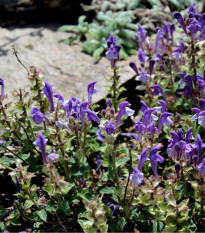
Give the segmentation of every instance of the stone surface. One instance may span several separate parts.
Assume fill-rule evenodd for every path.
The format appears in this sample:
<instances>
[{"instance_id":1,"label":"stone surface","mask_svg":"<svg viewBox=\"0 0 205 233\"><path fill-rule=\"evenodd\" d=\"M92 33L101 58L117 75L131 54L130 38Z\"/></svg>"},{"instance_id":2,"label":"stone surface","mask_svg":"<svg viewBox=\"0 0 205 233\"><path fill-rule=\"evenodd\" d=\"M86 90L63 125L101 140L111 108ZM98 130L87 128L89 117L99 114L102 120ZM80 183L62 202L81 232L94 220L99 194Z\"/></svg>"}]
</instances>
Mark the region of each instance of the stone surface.
<instances>
[{"instance_id":1,"label":"stone surface","mask_svg":"<svg viewBox=\"0 0 205 233\"><path fill-rule=\"evenodd\" d=\"M81 52L81 44L77 44L69 46L62 42L68 37L68 33L60 32L56 32L58 26L48 27L38 27L34 28L30 27L24 28L16 28L10 29L0 28L0 77L4 79L5 81L6 92L22 87L29 88L29 82L27 79L27 72L18 62L13 54L12 46L14 45L18 53L19 58L28 69L32 64L42 71L49 83L55 87L55 92L60 93L66 98L73 96L81 98L83 97L87 98L87 85L92 81L97 81L96 88L99 88L99 95L95 95L94 100L95 102L105 97L107 93L104 87L106 85L106 81L104 77L111 73L108 71L109 61L104 57L96 64L94 64L93 58L90 56ZM120 72L122 84L133 77L134 73L129 66L130 61L137 62L137 56L132 56L126 61L120 61L118 64L125 67Z\"/></svg>"}]
</instances>

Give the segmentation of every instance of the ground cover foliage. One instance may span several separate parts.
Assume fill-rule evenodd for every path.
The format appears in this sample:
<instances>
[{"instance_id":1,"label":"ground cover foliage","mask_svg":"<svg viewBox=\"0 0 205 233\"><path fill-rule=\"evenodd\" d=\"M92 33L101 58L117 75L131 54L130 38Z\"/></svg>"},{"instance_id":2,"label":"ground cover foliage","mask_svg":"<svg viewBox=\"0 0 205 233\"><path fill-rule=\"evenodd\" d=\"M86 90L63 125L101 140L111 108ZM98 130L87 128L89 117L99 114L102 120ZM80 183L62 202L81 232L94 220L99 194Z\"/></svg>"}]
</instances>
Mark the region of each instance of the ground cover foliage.
<instances>
[{"instance_id":1,"label":"ground cover foliage","mask_svg":"<svg viewBox=\"0 0 205 233\"><path fill-rule=\"evenodd\" d=\"M134 111L127 100L119 97L125 88L119 86L120 70L118 63L121 46L115 35L111 32L106 42L107 46L106 56L110 62L110 77L106 78L109 84L105 87L111 97L106 100L106 108L97 112L98 105L92 103L92 96L98 92L95 87L96 81L92 81L88 86L88 99L81 100L75 97L65 100L48 82L40 71L32 65L28 71L28 78L31 83L30 92L23 89L16 90L11 93L17 100L8 104L3 79L0 80L1 89L0 108L0 124L2 129L0 145L0 163L5 169L4 174L9 183L12 179L10 196L6 193L0 199L0 229L4 232L58 232L62 231L107 232L203 232L205 225L205 185L204 181L205 167L204 147L205 107L204 93L205 81L205 14L199 14L192 3L184 19L178 11L173 15L177 23L164 23L164 28L158 28L155 44L151 44L145 30L139 24L136 39L138 43L138 59L140 63L140 67L131 61L130 67L136 75L136 79L142 82L137 88L145 93L141 96L141 108L139 112ZM133 124L125 131L120 130L127 118L131 118ZM175 38L174 30L179 30L180 36Z\"/></svg>"}]
</instances>

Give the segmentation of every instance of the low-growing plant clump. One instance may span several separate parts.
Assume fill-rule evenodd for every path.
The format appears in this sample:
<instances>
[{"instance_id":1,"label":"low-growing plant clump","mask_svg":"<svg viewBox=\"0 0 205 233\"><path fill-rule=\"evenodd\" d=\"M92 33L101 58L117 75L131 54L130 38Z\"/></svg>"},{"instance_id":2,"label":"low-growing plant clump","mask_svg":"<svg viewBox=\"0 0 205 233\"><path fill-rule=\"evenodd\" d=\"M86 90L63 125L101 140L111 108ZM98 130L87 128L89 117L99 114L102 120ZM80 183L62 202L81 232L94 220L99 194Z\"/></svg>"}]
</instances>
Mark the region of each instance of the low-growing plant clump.
<instances>
[{"instance_id":1,"label":"low-growing plant clump","mask_svg":"<svg viewBox=\"0 0 205 233\"><path fill-rule=\"evenodd\" d=\"M169 24L165 22L163 28L158 28L155 44L150 42L145 29L139 24L136 38L139 46L138 55L140 67L131 61L130 66L136 74L136 79L142 82L136 89L141 90L141 108L139 112L134 111L127 100L119 98L125 88L119 86L120 69L117 63L120 58L121 45L112 32L106 42L107 46L106 56L110 62L110 68L111 76L106 79L109 83L106 88L110 96L106 101L106 108L96 111L99 106L93 104L92 96L98 92L95 87L96 81L91 82L88 86L88 100L82 100L74 96L65 100L61 94L54 93L54 89L43 76L34 66L30 67L28 78L31 83L30 92L23 89L16 90L12 92L17 101L7 104L3 79L0 79L1 90L0 103L0 124L2 129L0 145L0 163L8 174L7 180L11 179L16 186L8 202L6 192L1 199L0 213L1 217L0 230L6 232L59 232L63 231L106 232L203 232L205 225L205 158L204 154L205 124L205 13L199 14L192 3L184 20L179 12L174 13L174 17L178 22L181 28L180 38L175 38L175 27L174 23ZM133 124L125 131L120 130L127 118L131 118Z\"/></svg>"}]
</instances>

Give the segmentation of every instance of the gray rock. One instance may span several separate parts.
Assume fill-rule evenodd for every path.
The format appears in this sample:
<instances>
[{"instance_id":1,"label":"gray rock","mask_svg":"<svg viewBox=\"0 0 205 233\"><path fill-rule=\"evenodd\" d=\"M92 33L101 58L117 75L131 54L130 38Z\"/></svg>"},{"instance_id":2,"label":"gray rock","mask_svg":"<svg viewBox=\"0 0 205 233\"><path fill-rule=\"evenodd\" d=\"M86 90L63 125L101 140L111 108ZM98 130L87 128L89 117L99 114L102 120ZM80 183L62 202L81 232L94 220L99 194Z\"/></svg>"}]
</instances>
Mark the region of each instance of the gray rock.
<instances>
[{"instance_id":1,"label":"gray rock","mask_svg":"<svg viewBox=\"0 0 205 233\"><path fill-rule=\"evenodd\" d=\"M105 76L111 75L107 68L110 66L109 62L105 57L100 60L98 64L94 64L93 58L86 54L82 53L80 43L70 46L63 43L63 40L67 39L69 33L60 32L56 32L57 27L51 28L39 27L35 28L29 27L27 28L20 28L10 29L0 28L0 32L1 36L0 41L0 77L4 79L7 93L13 89L17 89L22 87L28 89L30 84L27 78L27 72L18 62L13 54L12 45L14 45L18 53L19 58L28 69L32 64L42 71L49 83L55 87L55 92L60 93L66 98L73 96L81 98L87 98L87 85L92 81L97 81L96 87L99 91L99 95L94 95L94 101L97 101L105 97L107 93L104 87L106 84ZM132 56L126 61L120 61L118 64L124 68L120 71L121 78L120 79L122 84L133 77L134 73L129 66L129 62L132 61L137 62L137 56Z\"/></svg>"}]
</instances>

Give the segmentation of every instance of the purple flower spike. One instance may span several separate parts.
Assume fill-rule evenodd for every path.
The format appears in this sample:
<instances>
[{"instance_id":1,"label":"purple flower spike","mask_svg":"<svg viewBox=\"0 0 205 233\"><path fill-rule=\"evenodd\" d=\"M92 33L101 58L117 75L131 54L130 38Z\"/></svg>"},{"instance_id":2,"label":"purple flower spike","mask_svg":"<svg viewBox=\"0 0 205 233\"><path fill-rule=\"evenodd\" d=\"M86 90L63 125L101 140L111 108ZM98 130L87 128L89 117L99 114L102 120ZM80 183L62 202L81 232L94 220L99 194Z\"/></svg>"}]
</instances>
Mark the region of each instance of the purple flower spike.
<instances>
[{"instance_id":1,"label":"purple flower spike","mask_svg":"<svg viewBox=\"0 0 205 233\"><path fill-rule=\"evenodd\" d=\"M194 5L192 1L191 4L189 8L188 9L187 14L193 14L194 15L198 13L196 10L196 7L195 9Z\"/></svg>"},{"instance_id":2,"label":"purple flower spike","mask_svg":"<svg viewBox=\"0 0 205 233\"><path fill-rule=\"evenodd\" d=\"M193 136L191 131L192 129L192 127L190 127L187 131L185 138L186 143L189 143L192 138L193 140Z\"/></svg>"},{"instance_id":3,"label":"purple flower spike","mask_svg":"<svg viewBox=\"0 0 205 233\"><path fill-rule=\"evenodd\" d=\"M161 100L157 101L160 103L161 107L161 113L162 113L166 112L167 108L167 103L165 101Z\"/></svg>"},{"instance_id":4,"label":"purple flower spike","mask_svg":"<svg viewBox=\"0 0 205 233\"><path fill-rule=\"evenodd\" d=\"M204 110L205 110L205 100L203 99L199 99L199 101L198 101L201 109Z\"/></svg>"},{"instance_id":5,"label":"purple flower spike","mask_svg":"<svg viewBox=\"0 0 205 233\"><path fill-rule=\"evenodd\" d=\"M140 101L140 102L142 105L140 110L142 113L146 113L145 112L148 108L147 104L143 101Z\"/></svg>"},{"instance_id":6,"label":"purple flower spike","mask_svg":"<svg viewBox=\"0 0 205 233\"><path fill-rule=\"evenodd\" d=\"M157 151L161 150L161 147L155 147L151 149L150 152L150 159L151 165L155 178L159 177L158 176L157 167L158 162L161 163L164 161L164 158L158 154L157 155Z\"/></svg>"},{"instance_id":7,"label":"purple flower spike","mask_svg":"<svg viewBox=\"0 0 205 233\"><path fill-rule=\"evenodd\" d=\"M96 132L96 135L99 137L97 138L98 140L103 142L104 141L103 134L102 136L101 132L99 128Z\"/></svg>"},{"instance_id":8,"label":"purple flower spike","mask_svg":"<svg viewBox=\"0 0 205 233\"><path fill-rule=\"evenodd\" d=\"M48 156L48 157L52 164L53 161L58 159L59 157L58 153L57 155L56 153L53 147L52 149L51 147L49 155Z\"/></svg>"},{"instance_id":9,"label":"purple flower spike","mask_svg":"<svg viewBox=\"0 0 205 233\"><path fill-rule=\"evenodd\" d=\"M142 167L144 163L148 160L147 157L147 150L149 149L145 148L144 148L140 155L138 155L138 170L141 171L142 171Z\"/></svg>"},{"instance_id":10,"label":"purple flower spike","mask_svg":"<svg viewBox=\"0 0 205 233\"><path fill-rule=\"evenodd\" d=\"M45 85L42 92L45 96L46 94L47 99L48 98L50 106L50 112L51 112L55 111L53 99L53 95L54 89L48 82L49 81L45 80L44 79Z\"/></svg>"},{"instance_id":11,"label":"purple flower spike","mask_svg":"<svg viewBox=\"0 0 205 233\"><path fill-rule=\"evenodd\" d=\"M175 169L177 176L177 180L179 177L179 175L181 167L180 163L176 163L175 165Z\"/></svg>"},{"instance_id":12,"label":"purple flower spike","mask_svg":"<svg viewBox=\"0 0 205 233\"><path fill-rule=\"evenodd\" d=\"M140 143L142 140L142 134L146 127L145 126L142 122L141 123L139 117L136 123L133 128L135 130L138 132L138 137L137 139Z\"/></svg>"},{"instance_id":13,"label":"purple flower spike","mask_svg":"<svg viewBox=\"0 0 205 233\"><path fill-rule=\"evenodd\" d=\"M64 99L62 95L58 94L54 94L53 96L58 99L58 102L62 105L64 101Z\"/></svg>"},{"instance_id":14,"label":"purple flower spike","mask_svg":"<svg viewBox=\"0 0 205 233\"><path fill-rule=\"evenodd\" d=\"M169 33L170 29L167 23L168 22L164 22L164 28L163 29L165 36L167 40L168 42L169 40Z\"/></svg>"},{"instance_id":15,"label":"purple flower spike","mask_svg":"<svg viewBox=\"0 0 205 233\"><path fill-rule=\"evenodd\" d=\"M0 97L2 101L4 99L5 93L4 84L4 80L0 78L1 94Z\"/></svg>"},{"instance_id":16,"label":"purple flower spike","mask_svg":"<svg viewBox=\"0 0 205 233\"><path fill-rule=\"evenodd\" d=\"M92 98L93 94L97 94L98 92L98 90L94 88L94 84L95 85L97 81L92 81L94 82L89 83L88 88L88 101L91 102L92 100Z\"/></svg>"},{"instance_id":17,"label":"purple flower spike","mask_svg":"<svg viewBox=\"0 0 205 233\"><path fill-rule=\"evenodd\" d=\"M199 163L198 169L200 173L200 177L201 176L205 175L205 157L200 164Z\"/></svg>"},{"instance_id":18,"label":"purple flower spike","mask_svg":"<svg viewBox=\"0 0 205 233\"><path fill-rule=\"evenodd\" d=\"M150 77L152 75L155 63L155 61L156 60L152 59L149 61L149 65Z\"/></svg>"},{"instance_id":19,"label":"purple flower spike","mask_svg":"<svg viewBox=\"0 0 205 233\"><path fill-rule=\"evenodd\" d=\"M173 122L170 118L171 115L172 117L172 114L168 112L164 112L164 114L163 112L159 120L158 128L158 132L159 134L162 128L163 124L167 124L165 125L169 126L173 124Z\"/></svg>"},{"instance_id":20,"label":"purple flower spike","mask_svg":"<svg viewBox=\"0 0 205 233\"><path fill-rule=\"evenodd\" d=\"M166 100L167 99L165 94L161 87L158 85L154 85L150 87L154 89L154 92L153 90L152 95L156 96L157 95L162 94L163 98Z\"/></svg>"},{"instance_id":21,"label":"purple flower spike","mask_svg":"<svg viewBox=\"0 0 205 233\"><path fill-rule=\"evenodd\" d=\"M145 42L146 36L147 31L144 29L142 27L139 23L138 26L138 30L137 35L140 36L142 41Z\"/></svg>"},{"instance_id":22,"label":"purple flower spike","mask_svg":"<svg viewBox=\"0 0 205 233\"><path fill-rule=\"evenodd\" d=\"M112 124L112 120L110 119L109 123L105 125L105 128L104 129L108 135L112 134L116 129L116 127Z\"/></svg>"},{"instance_id":23,"label":"purple flower spike","mask_svg":"<svg viewBox=\"0 0 205 233\"><path fill-rule=\"evenodd\" d=\"M32 143L37 146L38 146L41 151L42 155L43 162L46 163L47 163L46 152L46 146L48 139L45 139L43 136L41 131L39 131L38 134L39 135L36 141Z\"/></svg>"},{"instance_id":24,"label":"purple flower spike","mask_svg":"<svg viewBox=\"0 0 205 233\"><path fill-rule=\"evenodd\" d=\"M44 114L40 112L40 111L37 107L33 107L31 111L32 116L32 120L37 124L41 124L42 123L44 118L45 118Z\"/></svg>"},{"instance_id":25,"label":"purple flower spike","mask_svg":"<svg viewBox=\"0 0 205 233\"><path fill-rule=\"evenodd\" d=\"M194 18L193 19L188 27L189 32L190 31L192 36L192 40L194 40L194 34L196 34L199 30L200 32L201 26L198 21Z\"/></svg>"},{"instance_id":26,"label":"purple flower spike","mask_svg":"<svg viewBox=\"0 0 205 233\"><path fill-rule=\"evenodd\" d=\"M123 115L125 115L130 116L134 114L134 112L131 112L132 110L127 107L129 104L129 102L128 101L124 101L119 104L119 109L120 109L118 113L116 122L116 126L118 126L120 122ZM129 111L130 109L131 111Z\"/></svg>"},{"instance_id":27,"label":"purple flower spike","mask_svg":"<svg viewBox=\"0 0 205 233\"><path fill-rule=\"evenodd\" d=\"M153 135L157 130L157 128L154 121L153 121L147 126L147 130L149 133L150 137L153 137Z\"/></svg>"},{"instance_id":28,"label":"purple flower spike","mask_svg":"<svg viewBox=\"0 0 205 233\"><path fill-rule=\"evenodd\" d=\"M90 110L91 109L88 109L83 112L86 113L87 113L88 117L88 121L92 121L91 120L96 122L96 123L100 124L100 120L95 112Z\"/></svg>"},{"instance_id":29,"label":"purple flower spike","mask_svg":"<svg viewBox=\"0 0 205 233\"><path fill-rule=\"evenodd\" d=\"M146 63L144 62L147 61L148 58L145 54L141 48L139 48L138 59L142 64Z\"/></svg>"},{"instance_id":30,"label":"purple flower spike","mask_svg":"<svg viewBox=\"0 0 205 233\"><path fill-rule=\"evenodd\" d=\"M173 34L175 30L175 24L173 23L171 24L170 25L170 30L172 45L174 41L173 38Z\"/></svg>"},{"instance_id":31,"label":"purple flower spike","mask_svg":"<svg viewBox=\"0 0 205 233\"><path fill-rule=\"evenodd\" d=\"M130 62L129 65L134 71L135 71L136 75L140 75L139 74L136 64L134 62Z\"/></svg>"},{"instance_id":32,"label":"purple flower spike","mask_svg":"<svg viewBox=\"0 0 205 233\"><path fill-rule=\"evenodd\" d=\"M150 76L144 69L143 67L141 73L137 78L144 83L147 83L150 78Z\"/></svg>"},{"instance_id":33,"label":"purple flower spike","mask_svg":"<svg viewBox=\"0 0 205 233\"><path fill-rule=\"evenodd\" d=\"M151 120L152 118L152 113L156 110L153 108L149 108L149 109L145 111L143 119L143 122L142 122L145 126L146 128L147 126Z\"/></svg>"},{"instance_id":34,"label":"purple flower spike","mask_svg":"<svg viewBox=\"0 0 205 233\"><path fill-rule=\"evenodd\" d=\"M186 35L188 34L186 28L182 15L178 12L175 12L173 16L174 16L174 19L175 17L183 29Z\"/></svg>"},{"instance_id":35,"label":"purple flower spike","mask_svg":"<svg viewBox=\"0 0 205 233\"><path fill-rule=\"evenodd\" d=\"M107 40L107 43L108 49L112 43L113 44L115 45L118 39L117 38L113 36L113 32L110 32L110 36Z\"/></svg>"},{"instance_id":36,"label":"purple flower spike","mask_svg":"<svg viewBox=\"0 0 205 233\"><path fill-rule=\"evenodd\" d=\"M144 174L136 167L134 167L133 172L130 176L130 179L134 186L135 187L136 187L143 182L144 176Z\"/></svg>"},{"instance_id":37,"label":"purple flower spike","mask_svg":"<svg viewBox=\"0 0 205 233\"><path fill-rule=\"evenodd\" d=\"M195 145L194 146L196 149L198 153L198 159L199 157L198 162L199 163L200 163L202 159L202 151L205 146L205 145L202 140L200 134L197 134L197 140L195 141Z\"/></svg>"},{"instance_id":38,"label":"purple flower spike","mask_svg":"<svg viewBox=\"0 0 205 233\"><path fill-rule=\"evenodd\" d=\"M108 52L107 50L106 55L108 59L109 61L110 59L111 67L114 68L115 62L115 60L119 59L119 54L121 47L122 46L118 45L111 44L109 48L108 46Z\"/></svg>"},{"instance_id":39,"label":"purple flower spike","mask_svg":"<svg viewBox=\"0 0 205 233\"><path fill-rule=\"evenodd\" d=\"M156 41L155 44L154 53L158 53L157 52L159 45L160 40L163 40L164 37L162 32L160 28L157 33Z\"/></svg>"}]
</instances>

